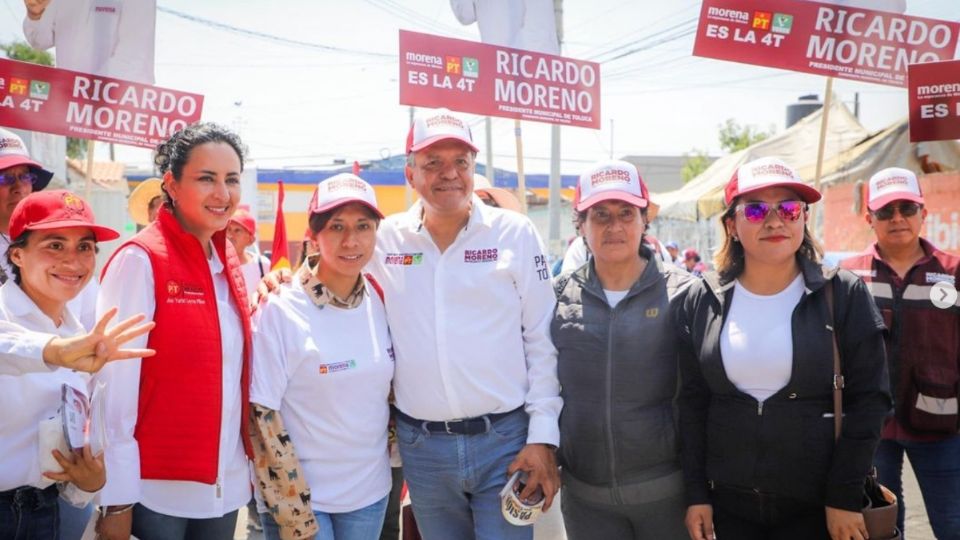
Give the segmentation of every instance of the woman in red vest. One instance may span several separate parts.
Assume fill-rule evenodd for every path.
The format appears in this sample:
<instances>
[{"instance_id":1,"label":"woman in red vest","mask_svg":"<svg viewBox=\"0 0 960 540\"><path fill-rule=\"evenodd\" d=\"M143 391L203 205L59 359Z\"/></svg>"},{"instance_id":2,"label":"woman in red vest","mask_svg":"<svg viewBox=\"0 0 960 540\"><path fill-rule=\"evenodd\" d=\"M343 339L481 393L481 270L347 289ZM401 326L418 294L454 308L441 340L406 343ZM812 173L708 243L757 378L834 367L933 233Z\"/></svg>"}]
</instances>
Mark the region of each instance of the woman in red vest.
<instances>
[{"instance_id":1,"label":"woman in red vest","mask_svg":"<svg viewBox=\"0 0 960 540\"><path fill-rule=\"evenodd\" d=\"M122 314L143 312L157 323L146 341L156 356L101 371L100 379L106 382L106 406L109 444L105 456L110 475L100 497L102 507L98 528L101 538L127 540L131 532L141 540L232 539L238 509L246 504L251 495L247 456L250 452L246 428L248 405L250 338L249 309L238 258L223 229L239 203L244 150L238 136L215 124L198 123L179 131L157 147L155 163L163 175L164 203L156 220L116 251L104 270L98 307L118 305Z\"/></svg>"}]
</instances>

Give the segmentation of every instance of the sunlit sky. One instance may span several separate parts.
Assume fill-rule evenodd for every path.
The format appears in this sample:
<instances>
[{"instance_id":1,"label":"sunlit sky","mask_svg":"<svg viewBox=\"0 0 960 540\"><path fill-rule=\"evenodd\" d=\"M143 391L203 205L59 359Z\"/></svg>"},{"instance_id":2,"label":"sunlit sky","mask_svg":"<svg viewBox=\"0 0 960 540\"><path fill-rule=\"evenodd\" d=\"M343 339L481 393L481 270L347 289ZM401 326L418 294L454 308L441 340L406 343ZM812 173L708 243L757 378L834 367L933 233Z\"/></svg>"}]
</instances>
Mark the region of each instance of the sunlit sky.
<instances>
[{"instance_id":1,"label":"sunlit sky","mask_svg":"<svg viewBox=\"0 0 960 540\"><path fill-rule=\"evenodd\" d=\"M204 118L239 128L259 167L308 167L329 164L333 159L366 160L402 153L408 122L408 108L398 104L398 29L404 29L479 41L477 26L460 26L446 0L292 0L281 2L262 0L158 0L156 69L157 85L205 95ZM562 128L562 172L574 175L593 161L612 155L679 155L697 148L720 154L716 127L728 118L767 129L783 130L786 107L803 94L824 92L825 78L692 57L693 33L700 7L700 1L565 0L563 55L602 62L602 129ZM896 88L837 80L833 89L852 109L855 94L859 94L861 120L868 129L878 130L907 115L907 92ZM549 126L525 121L523 132L526 171L548 172ZM513 120L493 120L495 166L516 169ZM21 24L25 11L22 0L0 0L0 42L22 39ZM957 0L908 0L908 14L950 20L960 19ZM305 43L296 46L190 21L165 10L174 10L196 17ZM117 157L133 165L147 165L151 159L147 150L120 148ZM471 115L479 142L484 141L483 119ZM355 52L328 52L308 44L333 46ZM642 50L613 61L606 60L634 48Z\"/></svg>"}]
</instances>

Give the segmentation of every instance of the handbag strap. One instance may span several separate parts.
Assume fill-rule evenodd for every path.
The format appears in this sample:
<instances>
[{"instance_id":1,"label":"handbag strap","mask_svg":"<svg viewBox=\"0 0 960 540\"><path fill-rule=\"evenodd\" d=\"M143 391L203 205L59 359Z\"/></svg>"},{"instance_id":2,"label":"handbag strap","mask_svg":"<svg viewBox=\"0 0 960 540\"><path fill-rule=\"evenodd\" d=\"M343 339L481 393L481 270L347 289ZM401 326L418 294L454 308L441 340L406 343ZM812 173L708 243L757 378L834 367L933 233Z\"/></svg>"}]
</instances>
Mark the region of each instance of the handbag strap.
<instances>
[{"instance_id":1,"label":"handbag strap","mask_svg":"<svg viewBox=\"0 0 960 540\"><path fill-rule=\"evenodd\" d=\"M842 417L843 413L842 402L842 393L844 386L844 378L842 372L841 361L837 339L837 333L835 325L833 284L832 279L828 279L824 285L828 310L827 328L831 333L831 337L833 353L833 394L834 416L834 430L835 440L839 440L842 429Z\"/></svg>"}]
</instances>

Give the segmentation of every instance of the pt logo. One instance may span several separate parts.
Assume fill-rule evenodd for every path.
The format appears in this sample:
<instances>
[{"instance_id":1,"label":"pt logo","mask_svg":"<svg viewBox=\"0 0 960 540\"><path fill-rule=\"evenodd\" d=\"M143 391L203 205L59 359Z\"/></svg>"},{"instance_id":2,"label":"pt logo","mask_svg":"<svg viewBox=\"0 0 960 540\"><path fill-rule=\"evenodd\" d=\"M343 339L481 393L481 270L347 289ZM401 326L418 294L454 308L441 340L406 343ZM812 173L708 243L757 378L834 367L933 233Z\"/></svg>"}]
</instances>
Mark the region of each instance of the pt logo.
<instances>
[{"instance_id":1,"label":"pt logo","mask_svg":"<svg viewBox=\"0 0 960 540\"><path fill-rule=\"evenodd\" d=\"M766 30L770 29L772 14L769 12L765 12L759 11L754 13L753 21L751 26L755 29Z\"/></svg>"}]
</instances>

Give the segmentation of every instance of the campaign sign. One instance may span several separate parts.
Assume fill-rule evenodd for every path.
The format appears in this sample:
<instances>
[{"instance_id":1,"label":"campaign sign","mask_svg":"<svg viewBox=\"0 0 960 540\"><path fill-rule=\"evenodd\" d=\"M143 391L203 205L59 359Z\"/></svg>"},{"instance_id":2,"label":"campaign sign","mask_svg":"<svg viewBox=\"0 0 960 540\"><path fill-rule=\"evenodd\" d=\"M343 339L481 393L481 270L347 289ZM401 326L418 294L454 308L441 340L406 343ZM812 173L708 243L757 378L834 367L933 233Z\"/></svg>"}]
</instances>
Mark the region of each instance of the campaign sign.
<instances>
[{"instance_id":1,"label":"campaign sign","mask_svg":"<svg viewBox=\"0 0 960 540\"><path fill-rule=\"evenodd\" d=\"M200 119L204 96L100 76L4 59L0 59L0 126L52 133L66 136L152 148L178 130Z\"/></svg>"},{"instance_id":2,"label":"campaign sign","mask_svg":"<svg viewBox=\"0 0 960 540\"><path fill-rule=\"evenodd\" d=\"M937 62L953 59L960 31L960 23L816 2L798 2L794 0L703 0L693 55L901 87L906 87L908 65Z\"/></svg>"},{"instance_id":3,"label":"campaign sign","mask_svg":"<svg viewBox=\"0 0 960 540\"><path fill-rule=\"evenodd\" d=\"M910 65L909 70L909 99L910 117L909 121L911 142L960 139L960 59L946 62Z\"/></svg>"},{"instance_id":4,"label":"campaign sign","mask_svg":"<svg viewBox=\"0 0 960 540\"><path fill-rule=\"evenodd\" d=\"M599 129L601 125L600 108L600 64L529 51L405 31L400 31L400 104L432 108L443 107L463 112Z\"/></svg>"}]
</instances>

